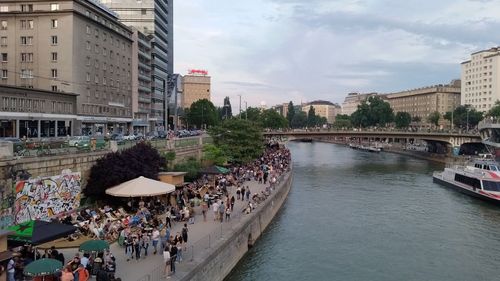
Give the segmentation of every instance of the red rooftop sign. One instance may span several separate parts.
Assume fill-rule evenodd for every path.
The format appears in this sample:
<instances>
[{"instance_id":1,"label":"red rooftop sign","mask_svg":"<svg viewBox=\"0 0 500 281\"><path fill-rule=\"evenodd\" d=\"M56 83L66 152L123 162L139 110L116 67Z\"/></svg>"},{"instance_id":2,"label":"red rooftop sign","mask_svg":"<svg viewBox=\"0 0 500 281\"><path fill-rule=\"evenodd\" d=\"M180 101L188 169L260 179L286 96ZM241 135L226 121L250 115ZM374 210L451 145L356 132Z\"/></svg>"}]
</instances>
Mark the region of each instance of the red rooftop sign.
<instances>
[{"instance_id":1,"label":"red rooftop sign","mask_svg":"<svg viewBox=\"0 0 500 281\"><path fill-rule=\"evenodd\" d=\"M208 71L206 70L194 69L189 70L188 72L190 75L195 74L204 75L208 75Z\"/></svg>"}]
</instances>

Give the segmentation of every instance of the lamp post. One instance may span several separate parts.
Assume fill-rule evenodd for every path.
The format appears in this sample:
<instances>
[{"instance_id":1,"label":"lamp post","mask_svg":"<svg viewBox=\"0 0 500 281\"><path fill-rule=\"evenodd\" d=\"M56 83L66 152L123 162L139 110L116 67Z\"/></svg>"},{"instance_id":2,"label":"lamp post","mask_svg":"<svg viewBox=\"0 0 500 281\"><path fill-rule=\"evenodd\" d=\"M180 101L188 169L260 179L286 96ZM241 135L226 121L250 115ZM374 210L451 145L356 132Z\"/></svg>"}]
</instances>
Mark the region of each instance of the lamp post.
<instances>
[{"instance_id":1,"label":"lamp post","mask_svg":"<svg viewBox=\"0 0 500 281\"><path fill-rule=\"evenodd\" d=\"M202 106L202 118L201 122L202 120L201 125L201 129L205 128L204 127L204 112L205 108L206 107Z\"/></svg>"},{"instance_id":2,"label":"lamp post","mask_svg":"<svg viewBox=\"0 0 500 281\"><path fill-rule=\"evenodd\" d=\"M247 108L248 109L247 105L247 101L245 101L245 120L247 120L248 114Z\"/></svg>"},{"instance_id":3,"label":"lamp post","mask_svg":"<svg viewBox=\"0 0 500 281\"><path fill-rule=\"evenodd\" d=\"M467 108L466 119L466 130L468 134L469 128L469 108Z\"/></svg>"}]
</instances>

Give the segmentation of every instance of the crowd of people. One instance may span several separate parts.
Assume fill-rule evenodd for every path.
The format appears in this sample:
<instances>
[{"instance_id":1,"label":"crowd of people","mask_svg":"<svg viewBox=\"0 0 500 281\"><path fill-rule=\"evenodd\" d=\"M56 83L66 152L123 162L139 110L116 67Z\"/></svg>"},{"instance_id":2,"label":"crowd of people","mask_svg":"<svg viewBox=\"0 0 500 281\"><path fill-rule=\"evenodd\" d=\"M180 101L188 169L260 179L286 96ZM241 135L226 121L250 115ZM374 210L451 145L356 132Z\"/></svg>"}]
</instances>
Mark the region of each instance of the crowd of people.
<instances>
[{"instance_id":1,"label":"crowd of people","mask_svg":"<svg viewBox=\"0 0 500 281\"><path fill-rule=\"evenodd\" d=\"M107 206L95 209L87 208L59 219L64 223L75 225L79 228L78 235L85 235L92 238L118 242L122 246L127 262L137 262L151 255L162 254L165 264L165 276L175 273L175 264L183 261L183 256L188 249L189 225L195 223L195 212L201 211L203 221L206 223L211 209L213 213L213 220L219 222L230 221L233 214L237 212L249 214L271 194L281 175L290 169L291 159L289 150L276 143L268 143L266 147L264 154L253 162L243 165L234 165L228 168L229 172L225 174L204 175L197 180L178 189L173 193L165 197L143 198L128 201L126 206L119 208L114 208ZM116 266L114 257L108 252L90 256L86 254L81 257L77 254L66 264L56 249L50 249L43 254L60 260L66 265L60 276L60 280L88 280L88 276L95 275L98 281L120 280L115 278ZM264 190L257 192L248 185L247 181L255 181L265 185ZM236 201L245 201L243 209L235 210ZM182 224L182 230L174 233L172 224ZM20 277L12 280L22 280ZM74 279L69 279L72 274Z\"/></svg>"}]
</instances>

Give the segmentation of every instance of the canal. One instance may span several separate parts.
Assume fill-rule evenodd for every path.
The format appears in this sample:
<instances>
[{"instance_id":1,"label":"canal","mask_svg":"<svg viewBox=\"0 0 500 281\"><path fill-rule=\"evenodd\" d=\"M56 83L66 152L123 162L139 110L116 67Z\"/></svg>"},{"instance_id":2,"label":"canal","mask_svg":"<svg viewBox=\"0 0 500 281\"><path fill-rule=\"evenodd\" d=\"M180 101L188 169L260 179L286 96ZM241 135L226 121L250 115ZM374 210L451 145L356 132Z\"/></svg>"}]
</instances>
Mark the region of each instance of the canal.
<instances>
[{"instance_id":1,"label":"canal","mask_svg":"<svg viewBox=\"0 0 500 281\"><path fill-rule=\"evenodd\" d=\"M432 171L443 169L442 165L389 153L377 154L353 150L339 145L319 143L290 143L294 165L294 183L288 198L282 209L263 235L226 279L230 281L243 280L373 280L465 280L498 280L500 273L500 208L467 196L432 183Z\"/></svg>"}]
</instances>

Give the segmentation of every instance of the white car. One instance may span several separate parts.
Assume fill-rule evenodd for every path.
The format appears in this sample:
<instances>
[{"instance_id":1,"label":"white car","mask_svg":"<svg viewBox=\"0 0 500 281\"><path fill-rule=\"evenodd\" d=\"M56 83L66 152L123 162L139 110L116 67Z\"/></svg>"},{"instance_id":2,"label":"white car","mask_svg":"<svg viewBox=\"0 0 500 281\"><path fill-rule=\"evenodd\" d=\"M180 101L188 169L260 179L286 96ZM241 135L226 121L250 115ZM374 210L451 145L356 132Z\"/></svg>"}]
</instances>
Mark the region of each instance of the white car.
<instances>
[{"instance_id":1,"label":"white car","mask_svg":"<svg viewBox=\"0 0 500 281\"><path fill-rule=\"evenodd\" d=\"M73 136L75 137L71 137L68 142L68 146L73 147L77 147L83 143L87 143L90 141L90 137L86 136Z\"/></svg>"},{"instance_id":2,"label":"white car","mask_svg":"<svg viewBox=\"0 0 500 281\"><path fill-rule=\"evenodd\" d=\"M126 135L124 136L124 140L130 141L134 141L136 138L136 136L132 134L130 135Z\"/></svg>"}]
</instances>

